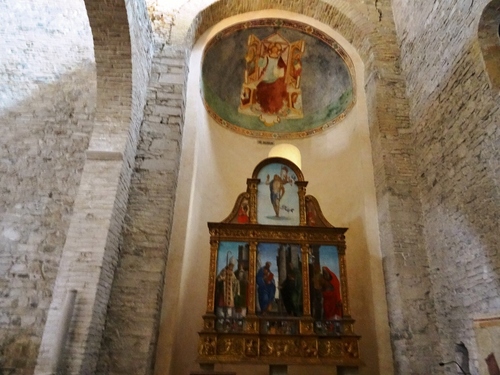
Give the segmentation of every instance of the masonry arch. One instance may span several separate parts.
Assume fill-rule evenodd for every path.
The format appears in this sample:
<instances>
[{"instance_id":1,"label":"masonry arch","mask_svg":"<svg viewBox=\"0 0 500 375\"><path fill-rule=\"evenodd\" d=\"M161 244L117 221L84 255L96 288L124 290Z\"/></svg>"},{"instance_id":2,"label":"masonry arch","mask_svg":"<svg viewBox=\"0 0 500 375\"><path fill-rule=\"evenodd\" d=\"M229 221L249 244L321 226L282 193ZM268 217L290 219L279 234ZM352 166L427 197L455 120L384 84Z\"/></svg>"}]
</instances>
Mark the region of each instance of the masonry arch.
<instances>
[{"instance_id":1,"label":"masonry arch","mask_svg":"<svg viewBox=\"0 0 500 375\"><path fill-rule=\"evenodd\" d=\"M97 76L97 92L96 125L89 149L97 151L111 151L110 147L103 143L107 140L111 144L110 133L110 127L126 128L129 124L132 102L132 49L130 37L130 30L125 1L116 1L103 4L95 1L87 0L85 2L93 37ZM108 14L114 14L111 23Z\"/></svg>"},{"instance_id":2,"label":"masonry arch","mask_svg":"<svg viewBox=\"0 0 500 375\"><path fill-rule=\"evenodd\" d=\"M246 2L242 3L234 0L222 0L213 2L204 9L201 5L184 9L182 7L178 10L189 15L184 16L193 20L189 23L183 23L172 30L172 41L183 40L189 50L204 32L219 22L229 17L250 12L273 10L279 10L291 12L306 16L331 27L336 30L357 49L365 63L367 70L370 69L378 33L372 18L368 18L363 10L344 0L336 0L330 3L319 0L304 2L289 2L284 4L269 0L257 2ZM373 16L378 18L378 13L374 12ZM267 17L263 11L262 18Z\"/></svg>"},{"instance_id":3,"label":"masonry arch","mask_svg":"<svg viewBox=\"0 0 500 375\"><path fill-rule=\"evenodd\" d=\"M394 368L397 373L407 373L415 369L425 373L431 371L428 364L416 357L408 358L407 353L418 350L418 343L411 339L411 334L403 333L409 331L408 321L415 318L412 306L419 302L415 294L409 298L400 298L404 291L414 291L415 287L411 280L397 277L405 270L405 265L397 261L401 248L421 267L427 267L427 260L421 256L420 240L422 236L421 227L421 211L417 190L413 189L415 168L413 163L412 152L407 146L413 142L413 131L410 125L408 101L405 92L405 82L400 69L400 51L397 42L391 2L378 2L373 6L366 4L354 5L350 2L336 1L327 4L321 1L277 3L270 1L251 3L226 0L212 3L205 8L198 4L178 8L178 13L183 15L182 22L172 29L171 36L172 47L179 46L189 55L192 47L203 32L225 18L251 11L271 10L292 12L309 17L339 31L357 50L364 64L365 81L363 90L366 94L372 160L375 173L376 209L380 224L380 241L386 279L388 312L391 323L391 341L394 354ZM421 331L427 343L435 340L431 328ZM404 221L406 230L410 230L413 240L408 242L408 232L397 230ZM430 285L419 284L417 293L424 294ZM394 370L391 364L384 368L383 372L389 374ZM426 293L430 306L432 306L431 297ZM386 351L382 356L391 357ZM265 18L267 11L260 14ZM159 341L159 351L163 350ZM193 21L186 22L186 17Z\"/></svg>"},{"instance_id":4,"label":"masonry arch","mask_svg":"<svg viewBox=\"0 0 500 375\"><path fill-rule=\"evenodd\" d=\"M198 76L191 76L199 64L192 62L190 66L184 130L184 143L182 152L179 185L190 187L177 195L176 207L182 207L183 213L175 212L173 235L170 245L166 289L171 288L177 283L181 285L176 301L168 301L175 311L170 313L176 316L168 318L168 311L161 329L156 364L156 373L175 373L189 364L190 356L183 347L189 348L184 330L191 325L197 325L196 316L202 316L203 310L192 315L192 323L179 323L185 317L183 311L195 312L189 301L204 299L204 294L194 296L188 285L194 275L203 282L206 269L189 270L192 263L202 264L203 255L199 255L207 244L203 242L206 221L213 221L216 214L204 205L203 198L215 201L235 194L227 186L215 188L209 181L218 180L232 182L231 175L237 176L241 170L253 170L254 165L246 165L257 159L246 156L242 158L236 154L222 156L220 145L233 144L233 139L217 127L208 128L202 124L207 120L203 109L190 106L200 90L196 87L191 89L192 82L199 82ZM200 46L217 25L243 17L270 17L281 12L283 17L301 17L338 33L357 55L358 66L357 74L363 78L358 89L366 95L370 88L377 89L376 80L383 74L376 71L375 52L369 38L376 38L377 32L367 17L344 2L336 2L338 8L318 1L307 7L295 4L275 7L270 3L256 5L245 4L236 11L234 2L220 1L199 12L186 32L186 49L192 60L199 54ZM369 127L377 122L377 96L363 99L365 116L363 132L357 134L368 150L371 146ZM376 269L371 275L378 285L384 284L380 251L377 230L368 235L370 245L360 244L366 248L372 245L374 251L373 258L363 265ZM377 372L388 374L393 371L392 358L389 347L382 344L372 352L372 363ZM376 197L371 158L371 151L367 151L363 166L371 170L367 175L372 175L372 195L365 202L376 218ZM242 141L245 145L236 149L245 151L246 155L260 155L263 151L249 141ZM388 337L387 325L377 323L371 337ZM246 159L234 168L221 161ZM177 339L164 337L166 330L177 331ZM314 142L312 138L304 147L308 149L307 154L311 155ZM379 314L372 311L373 316L387 316L387 305L379 306L386 313ZM198 187L203 180L203 190L214 192L209 198ZM379 301L385 301L385 293L377 294ZM173 321L177 324L183 332L172 328ZM364 231L364 225L360 224L354 231ZM189 249L198 249L197 255L189 254ZM215 160L215 166L206 164L206 160ZM183 259L174 265L170 259ZM162 363L164 355L173 357ZM225 201L217 205L224 207L230 202ZM360 216L358 224L366 218ZM348 157L349 151L340 156ZM198 124L193 129L190 124ZM201 160L197 155L205 155ZM266 12L257 12L267 8ZM184 310L183 306L191 306ZM186 216L181 221L180 216Z\"/></svg>"},{"instance_id":5,"label":"masonry arch","mask_svg":"<svg viewBox=\"0 0 500 375\"><path fill-rule=\"evenodd\" d=\"M500 0L492 0L484 9L481 16L478 27L478 38L481 49L484 62L491 89L497 95L500 91L500 68L498 64L500 60Z\"/></svg>"},{"instance_id":6,"label":"masonry arch","mask_svg":"<svg viewBox=\"0 0 500 375\"><path fill-rule=\"evenodd\" d=\"M140 121L142 117L142 109L145 102L145 94L150 72L152 53L151 26L147 12L145 2L137 2L115 1L104 4L89 0L85 0L94 41L95 57L97 73L97 93L96 124L87 155L90 159L95 158L120 159L120 154L130 162L133 160L136 146Z\"/></svg>"},{"instance_id":7,"label":"masonry arch","mask_svg":"<svg viewBox=\"0 0 500 375\"><path fill-rule=\"evenodd\" d=\"M118 248L125 211L121 208L126 206L128 198L128 187L133 166L150 67L151 53L151 30L144 2L131 2L121 1L99 2L87 0L85 3L93 36L97 77L97 103L95 120L72 216L57 275L37 362L36 374L52 372L53 345L60 324L63 301L69 290L77 290L75 314L71 327L74 332L84 332L76 339L70 340L65 350L66 364L65 373L93 373L96 367L113 275L118 257ZM89 259L96 267L90 266ZM74 259L87 260L79 262Z\"/></svg>"}]
</instances>

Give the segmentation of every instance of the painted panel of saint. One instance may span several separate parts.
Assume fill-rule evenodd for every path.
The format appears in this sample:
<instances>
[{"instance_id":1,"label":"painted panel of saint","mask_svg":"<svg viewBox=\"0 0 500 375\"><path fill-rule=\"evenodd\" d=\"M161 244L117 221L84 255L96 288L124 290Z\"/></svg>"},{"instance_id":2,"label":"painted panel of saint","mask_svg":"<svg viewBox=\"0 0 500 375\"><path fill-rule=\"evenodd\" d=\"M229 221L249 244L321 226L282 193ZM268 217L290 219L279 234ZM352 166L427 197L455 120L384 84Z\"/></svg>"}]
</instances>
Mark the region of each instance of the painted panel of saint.
<instances>
[{"instance_id":1,"label":"painted panel of saint","mask_svg":"<svg viewBox=\"0 0 500 375\"><path fill-rule=\"evenodd\" d=\"M259 224L278 225L299 225L300 221L298 190L296 183L297 179L296 174L286 165L279 163L272 163L263 167L259 172L258 176L260 183L258 187L257 208L257 220Z\"/></svg>"},{"instance_id":2,"label":"painted panel of saint","mask_svg":"<svg viewBox=\"0 0 500 375\"><path fill-rule=\"evenodd\" d=\"M233 223L244 224L248 224L250 220L249 215L249 201L247 197L243 198L237 202L238 206L237 213L232 219L230 222Z\"/></svg>"},{"instance_id":3,"label":"painted panel of saint","mask_svg":"<svg viewBox=\"0 0 500 375\"><path fill-rule=\"evenodd\" d=\"M245 317L247 312L248 284L249 248L247 243L241 242L221 241L219 245L217 256L216 286L215 291L215 312L218 318L231 318L240 319Z\"/></svg>"},{"instance_id":4,"label":"painted panel of saint","mask_svg":"<svg viewBox=\"0 0 500 375\"><path fill-rule=\"evenodd\" d=\"M293 317L302 316L303 307L302 284L302 269L300 245L294 244L260 243L258 247L256 282L256 311L258 315L281 317Z\"/></svg>"},{"instance_id":5,"label":"painted panel of saint","mask_svg":"<svg viewBox=\"0 0 500 375\"><path fill-rule=\"evenodd\" d=\"M312 315L315 320L328 321L337 320L343 317L340 276L338 249L334 246L322 246L313 246L310 258L309 271L311 293L311 311ZM329 328L334 329L333 325Z\"/></svg>"}]
</instances>

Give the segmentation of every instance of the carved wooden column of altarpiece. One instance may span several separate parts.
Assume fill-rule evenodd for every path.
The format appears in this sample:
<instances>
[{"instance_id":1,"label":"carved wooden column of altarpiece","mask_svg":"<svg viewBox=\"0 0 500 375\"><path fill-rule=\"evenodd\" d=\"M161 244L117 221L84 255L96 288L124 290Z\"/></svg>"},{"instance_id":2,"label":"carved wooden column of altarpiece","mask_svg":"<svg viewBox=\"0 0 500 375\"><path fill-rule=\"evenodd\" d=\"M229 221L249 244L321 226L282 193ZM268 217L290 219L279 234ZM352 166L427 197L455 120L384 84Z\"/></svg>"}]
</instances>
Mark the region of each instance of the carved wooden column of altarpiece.
<instances>
[{"instance_id":1,"label":"carved wooden column of altarpiece","mask_svg":"<svg viewBox=\"0 0 500 375\"><path fill-rule=\"evenodd\" d=\"M221 223L209 223L210 239L210 266L207 305L203 328L199 335L198 361L204 364L223 363L358 366L362 365L358 347L359 336L354 333L354 321L350 315L345 258L346 246L344 234L347 229L334 227L324 218L316 198L306 195L307 183L298 167L288 160L280 158L268 158L257 165L251 179L247 179L247 192L240 194L230 215Z\"/></svg>"}]
</instances>

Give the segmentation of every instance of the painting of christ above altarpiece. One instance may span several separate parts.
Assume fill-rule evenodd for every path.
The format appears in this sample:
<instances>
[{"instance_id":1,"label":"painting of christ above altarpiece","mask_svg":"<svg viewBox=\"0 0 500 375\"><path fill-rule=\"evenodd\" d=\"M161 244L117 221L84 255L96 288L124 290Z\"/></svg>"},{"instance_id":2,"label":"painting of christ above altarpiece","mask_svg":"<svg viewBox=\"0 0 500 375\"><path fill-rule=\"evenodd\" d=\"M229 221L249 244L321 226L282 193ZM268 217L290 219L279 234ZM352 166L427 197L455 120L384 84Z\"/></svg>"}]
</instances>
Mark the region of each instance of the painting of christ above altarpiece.
<instances>
[{"instance_id":1,"label":"painting of christ above altarpiece","mask_svg":"<svg viewBox=\"0 0 500 375\"><path fill-rule=\"evenodd\" d=\"M247 190L239 195L229 216L220 223L208 223L210 235L210 257L207 304L203 327L199 334L199 362L203 364L228 363L335 365L340 366L362 366L358 346L359 336L354 333L354 320L350 314L345 255L346 251L345 233L347 228L334 227L326 220L316 199L306 193L307 182L299 168L290 161L280 158L268 158L257 165L251 178L247 179ZM275 178L278 183L273 187L271 183Z\"/></svg>"},{"instance_id":2,"label":"painting of christ above altarpiece","mask_svg":"<svg viewBox=\"0 0 500 375\"><path fill-rule=\"evenodd\" d=\"M304 40L299 40L293 43L289 42L277 32L260 41L255 34L249 36L247 53L245 57L246 65L244 79L242 86L239 110L240 113L256 117L267 126L271 127L285 119L299 119L303 117L301 88L302 58L305 46Z\"/></svg>"},{"instance_id":3,"label":"painting of christ above altarpiece","mask_svg":"<svg viewBox=\"0 0 500 375\"><path fill-rule=\"evenodd\" d=\"M299 177L296 172L284 163L269 163L261 167L257 176L259 180L257 205L257 219L259 224L282 225L299 225L300 221L299 199L297 182Z\"/></svg>"},{"instance_id":4,"label":"painting of christ above altarpiece","mask_svg":"<svg viewBox=\"0 0 500 375\"><path fill-rule=\"evenodd\" d=\"M269 18L244 22L224 29L211 39L204 50L202 66L202 95L207 111L217 123L240 134L253 137L281 139L301 138L317 134L343 119L355 103L354 67L351 60L345 51L333 38L309 25L289 20Z\"/></svg>"}]
</instances>

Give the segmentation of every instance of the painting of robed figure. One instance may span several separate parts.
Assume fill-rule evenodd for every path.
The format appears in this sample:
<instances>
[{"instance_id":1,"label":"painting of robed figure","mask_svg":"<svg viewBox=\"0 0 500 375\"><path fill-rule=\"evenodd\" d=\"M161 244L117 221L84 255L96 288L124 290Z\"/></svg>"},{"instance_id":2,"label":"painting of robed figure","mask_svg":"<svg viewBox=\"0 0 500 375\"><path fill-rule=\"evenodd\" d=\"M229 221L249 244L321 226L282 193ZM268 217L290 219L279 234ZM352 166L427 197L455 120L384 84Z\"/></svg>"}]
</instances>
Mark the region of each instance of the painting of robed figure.
<instances>
[{"instance_id":1,"label":"painting of robed figure","mask_svg":"<svg viewBox=\"0 0 500 375\"><path fill-rule=\"evenodd\" d=\"M240 113L252 116L256 116L267 126L273 126L284 118L295 119L303 117L302 104L302 92L300 87L302 68L302 56L306 43L302 40L291 43L277 32L262 40L253 34L248 37L248 48L245 58L246 66L239 109Z\"/></svg>"},{"instance_id":2,"label":"painting of robed figure","mask_svg":"<svg viewBox=\"0 0 500 375\"><path fill-rule=\"evenodd\" d=\"M256 313L263 316L286 316L295 317L302 316L302 266L300 245L295 244L273 243L259 243L258 250L256 280Z\"/></svg>"},{"instance_id":3,"label":"painting of robed figure","mask_svg":"<svg viewBox=\"0 0 500 375\"><path fill-rule=\"evenodd\" d=\"M309 260L310 296L311 313L316 322L316 329L332 333L339 333L340 326L337 322L343 317L342 292L341 288L338 250L336 246L326 245L319 246L313 245L311 249Z\"/></svg>"},{"instance_id":4,"label":"painting of robed figure","mask_svg":"<svg viewBox=\"0 0 500 375\"><path fill-rule=\"evenodd\" d=\"M202 72L202 96L206 110L213 120L225 128L245 136L278 139L299 139L315 135L342 121L355 104L354 65L346 52L335 39L321 31L299 22L285 19L267 18L234 24L218 32L207 44L203 53Z\"/></svg>"},{"instance_id":5,"label":"painting of robed figure","mask_svg":"<svg viewBox=\"0 0 500 375\"><path fill-rule=\"evenodd\" d=\"M245 317L247 312L248 282L248 244L241 242L222 241L219 245L217 257L217 272L215 294L215 309L216 315L220 318L232 318L239 319Z\"/></svg>"}]
</instances>

